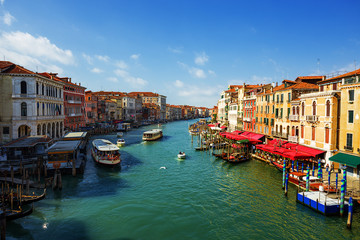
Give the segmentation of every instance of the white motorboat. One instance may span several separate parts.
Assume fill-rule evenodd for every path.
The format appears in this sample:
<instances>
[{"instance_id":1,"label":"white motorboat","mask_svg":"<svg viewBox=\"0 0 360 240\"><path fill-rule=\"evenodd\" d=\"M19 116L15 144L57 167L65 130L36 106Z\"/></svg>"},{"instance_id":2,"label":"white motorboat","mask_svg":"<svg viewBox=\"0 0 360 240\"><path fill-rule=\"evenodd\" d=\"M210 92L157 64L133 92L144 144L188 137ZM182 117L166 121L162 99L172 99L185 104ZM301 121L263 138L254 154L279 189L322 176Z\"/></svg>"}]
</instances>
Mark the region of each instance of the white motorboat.
<instances>
[{"instance_id":1,"label":"white motorboat","mask_svg":"<svg viewBox=\"0 0 360 240\"><path fill-rule=\"evenodd\" d=\"M93 140L92 145L93 146L91 150L92 155L95 162L106 165L115 165L120 164L121 161L120 156L119 149L116 145L109 141L104 139L97 139Z\"/></svg>"},{"instance_id":2,"label":"white motorboat","mask_svg":"<svg viewBox=\"0 0 360 240\"><path fill-rule=\"evenodd\" d=\"M185 159L186 157L186 156L185 152L179 152L179 154L177 155L179 159Z\"/></svg>"},{"instance_id":3,"label":"white motorboat","mask_svg":"<svg viewBox=\"0 0 360 240\"><path fill-rule=\"evenodd\" d=\"M123 139L118 139L117 142L117 146L120 147L124 146L125 144L125 140Z\"/></svg>"},{"instance_id":4,"label":"white motorboat","mask_svg":"<svg viewBox=\"0 0 360 240\"><path fill-rule=\"evenodd\" d=\"M122 137L123 136L123 132L118 132L117 135L117 137Z\"/></svg>"}]
</instances>

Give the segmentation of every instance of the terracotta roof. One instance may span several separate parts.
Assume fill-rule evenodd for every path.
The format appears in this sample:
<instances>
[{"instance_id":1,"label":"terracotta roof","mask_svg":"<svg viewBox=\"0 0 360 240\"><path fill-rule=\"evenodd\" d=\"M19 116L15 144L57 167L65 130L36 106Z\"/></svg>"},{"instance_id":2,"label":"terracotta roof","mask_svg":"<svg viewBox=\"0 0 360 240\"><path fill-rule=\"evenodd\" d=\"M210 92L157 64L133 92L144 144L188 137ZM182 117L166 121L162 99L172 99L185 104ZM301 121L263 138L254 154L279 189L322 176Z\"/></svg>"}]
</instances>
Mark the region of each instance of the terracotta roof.
<instances>
[{"instance_id":1,"label":"terracotta roof","mask_svg":"<svg viewBox=\"0 0 360 240\"><path fill-rule=\"evenodd\" d=\"M357 69L357 70L343 74L332 78L321 81L318 83L324 83L329 82L335 80L336 80L347 77L355 75L360 75L360 69Z\"/></svg>"},{"instance_id":2,"label":"terracotta roof","mask_svg":"<svg viewBox=\"0 0 360 240\"><path fill-rule=\"evenodd\" d=\"M235 89L230 89L224 92L230 93L232 92L236 92L236 90Z\"/></svg>"},{"instance_id":3,"label":"terracotta roof","mask_svg":"<svg viewBox=\"0 0 360 240\"><path fill-rule=\"evenodd\" d=\"M317 89L319 88L318 85L314 84L312 84L304 82L299 82L293 85L283 89L283 90L294 89Z\"/></svg>"},{"instance_id":4,"label":"terracotta roof","mask_svg":"<svg viewBox=\"0 0 360 240\"><path fill-rule=\"evenodd\" d=\"M300 76L295 79L321 79L325 76Z\"/></svg>"},{"instance_id":5,"label":"terracotta roof","mask_svg":"<svg viewBox=\"0 0 360 240\"><path fill-rule=\"evenodd\" d=\"M290 80L286 80L286 79L281 82L285 83L284 82L292 83L296 83L297 82Z\"/></svg>"},{"instance_id":6,"label":"terracotta roof","mask_svg":"<svg viewBox=\"0 0 360 240\"><path fill-rule=\"evenodd\" d=\"M35 73L21 66L20 66L8 61L0 61L0 73L4 73L21 74L35 74Z\"/></svg>"},{"instance_id":7,"label":"terracotta roof","mask_svg":"<svg viewBox=\"0 0 360 240\"><path fill-rule=\"evenodd\" d=\"M278 90L283 90L285 88L285 84L280 84L282 85L276 86L273 90L273 92L280 91Z\"/></svg>"}]
</instances>

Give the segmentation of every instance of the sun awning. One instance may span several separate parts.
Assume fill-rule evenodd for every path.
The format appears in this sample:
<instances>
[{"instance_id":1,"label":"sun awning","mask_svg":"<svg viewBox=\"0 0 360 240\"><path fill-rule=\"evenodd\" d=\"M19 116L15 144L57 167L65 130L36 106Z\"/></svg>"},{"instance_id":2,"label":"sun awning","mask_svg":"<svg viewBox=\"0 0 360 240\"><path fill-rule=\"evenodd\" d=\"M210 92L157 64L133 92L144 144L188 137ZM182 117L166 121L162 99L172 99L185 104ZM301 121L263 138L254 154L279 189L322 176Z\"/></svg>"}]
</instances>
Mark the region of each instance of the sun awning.
<instances>
[{"instance_id":1,"label":"sun awning","mask_svg":"<svg viewBox=\"0 0 360 240\"><path fill-rule=\"evenodd\" d=\"M306 153L312 156L312 157L316 157L316 156L321 154L325 152L326 151L316 149L309 147L308 147L293 143L287 143L283 145L284 147L301 152Z\"/></svg>"},{"instance_id":2,"label":"sun awning","mask_svg":"<svg viewBox=\"0 0 360 240\"><path fill-rule=\"evenodd\" d=\"M265 136L261 134L258 134L250 132L244 132L241 134L240 135L245 137L249 139L254 139L258 140L262 138L263 137Z\"/></svg>"},{"instance_id":3,"label":"sun awning","mask_svg":"<svg viewBox=\"0 0 360 240\"><path fill-rule=\"evenodd\" d=\"M329 158L330 161L339 162L337 163L345 164L351 167L357 168L360 164L360 157L344 153L339 153Z\"/></svg>"}]
</instances>

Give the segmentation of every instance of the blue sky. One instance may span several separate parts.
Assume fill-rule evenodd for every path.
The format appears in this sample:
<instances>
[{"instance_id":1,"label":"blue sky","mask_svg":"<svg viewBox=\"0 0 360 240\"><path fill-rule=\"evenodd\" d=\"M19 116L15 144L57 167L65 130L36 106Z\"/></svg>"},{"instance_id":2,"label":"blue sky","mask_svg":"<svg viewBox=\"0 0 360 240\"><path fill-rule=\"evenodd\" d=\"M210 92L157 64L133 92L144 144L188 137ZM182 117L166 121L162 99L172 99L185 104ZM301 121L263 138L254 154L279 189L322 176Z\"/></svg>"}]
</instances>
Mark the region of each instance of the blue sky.
<instances>
[{"instance_id":1,"label":"blue sky","mask_svg":"<svg viewBox=\"0 0 360 240\"><path fill-rule=\"evenodd\" d=\"M86 1L0 0L0 60L8 60L38 72L57 72L62 77L71 77L73 82L80 82L91 91L151 91L166 95L168 103L211 107L216 104L222 90L226 89L229 84L280 82L284 79L294 80L297 76L329 74L339 71L351 71L360 67L360 1L306 1L272 1L180 0L122 0Z\"/></svg>"}]
</instances>

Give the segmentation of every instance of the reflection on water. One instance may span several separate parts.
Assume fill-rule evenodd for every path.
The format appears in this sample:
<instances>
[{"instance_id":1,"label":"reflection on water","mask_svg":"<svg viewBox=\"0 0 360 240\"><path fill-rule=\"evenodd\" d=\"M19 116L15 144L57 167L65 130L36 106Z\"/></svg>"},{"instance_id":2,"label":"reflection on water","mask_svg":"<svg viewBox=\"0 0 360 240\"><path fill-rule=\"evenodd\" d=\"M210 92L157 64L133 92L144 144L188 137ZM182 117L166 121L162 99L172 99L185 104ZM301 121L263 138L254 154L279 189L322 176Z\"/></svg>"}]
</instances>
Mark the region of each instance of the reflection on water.
<instances>
[{"instance_id":1,"label":"reflection on water","mask_svg":"<svg viewBox=\"0 0 360 240\"><path fill-rule=\"evenodd\" d=\"M127 145L120 149L122 160L121 169L97 166L89 155L84 175L74 178L70 176L63 176L63 190L55 192L49 189L49 193L46 199L35 204L35 211L31 216L8 223L7 234L9 239L220 239L349 239L359 236L359 215L355 213L352 231L346 230L346 219L337 217L325 217L295 202L296 189L290 184L288 196L284 196L281 186L282 174L271 166L254 160L235 165L217 159L207 152L196 152L193 148L197 145L196 138L192 144L187 128L191 121L169 123L163 126L164 136L161 140L144 144L141 140L142 132L155 127L150 126L125 133L123 137ZM184 151L188 157L180 162L176 156L179 151ZM97 137L116 142L116 134Z\"/></svg>"}]
</instances>

